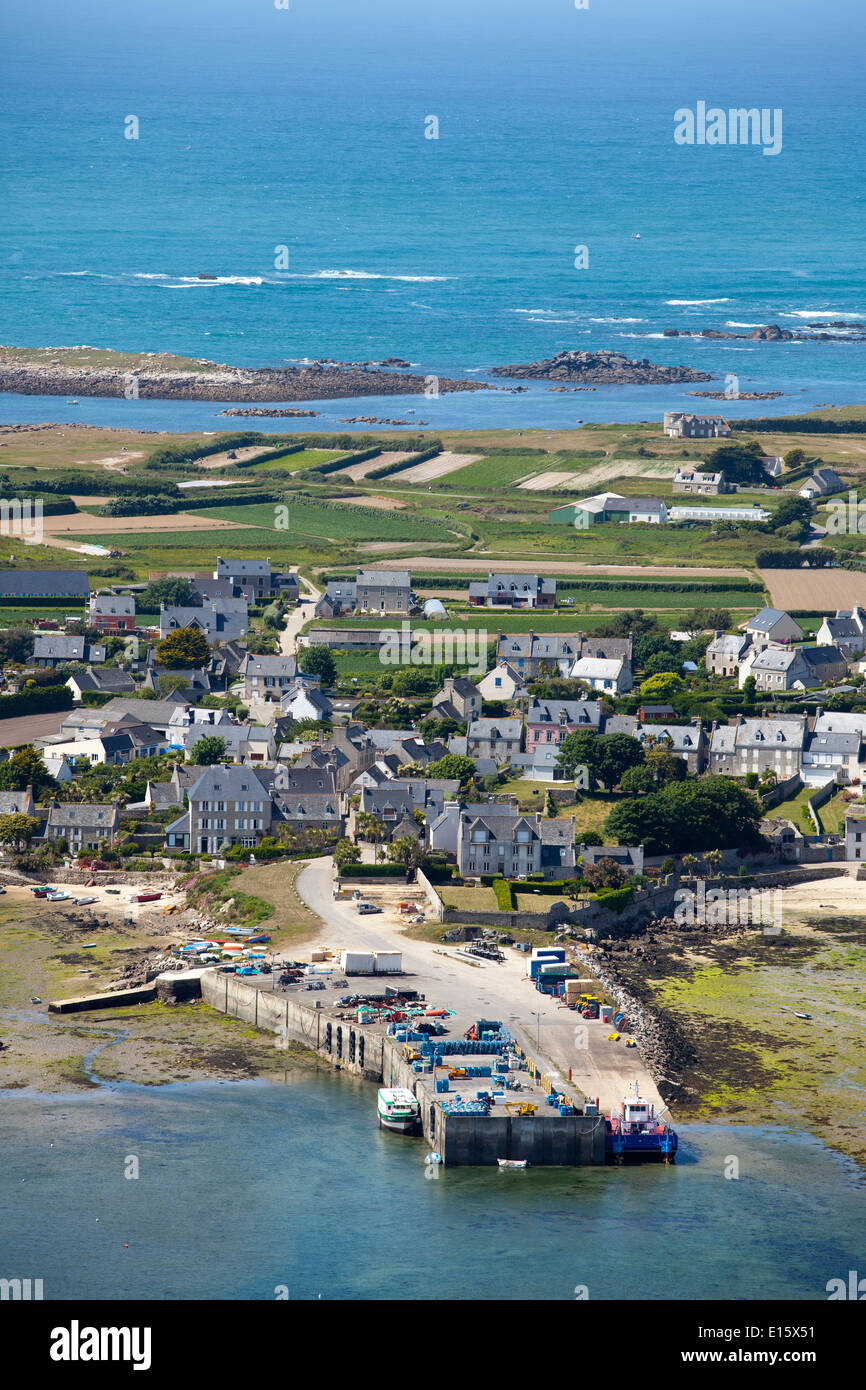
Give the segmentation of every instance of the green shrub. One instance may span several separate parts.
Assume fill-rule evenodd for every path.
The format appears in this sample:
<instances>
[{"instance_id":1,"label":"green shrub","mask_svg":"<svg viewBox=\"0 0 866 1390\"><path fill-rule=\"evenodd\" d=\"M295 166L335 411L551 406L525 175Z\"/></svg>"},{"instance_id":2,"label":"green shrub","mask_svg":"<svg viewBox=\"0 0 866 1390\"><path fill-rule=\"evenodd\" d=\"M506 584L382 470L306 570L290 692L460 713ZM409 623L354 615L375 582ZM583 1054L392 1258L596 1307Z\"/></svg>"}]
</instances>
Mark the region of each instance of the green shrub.
<instances>
[{"instance_id":1,"label":"green shrub","mask_svg":"<svg viewBox=\"0 0 866 1390\"><path fill-rule=\"evenodd\" d=\"M492 886L499 908L504 911L516 911L516 901L511 883L501 877L493 878Z\"/></svg>"}]
</instances>

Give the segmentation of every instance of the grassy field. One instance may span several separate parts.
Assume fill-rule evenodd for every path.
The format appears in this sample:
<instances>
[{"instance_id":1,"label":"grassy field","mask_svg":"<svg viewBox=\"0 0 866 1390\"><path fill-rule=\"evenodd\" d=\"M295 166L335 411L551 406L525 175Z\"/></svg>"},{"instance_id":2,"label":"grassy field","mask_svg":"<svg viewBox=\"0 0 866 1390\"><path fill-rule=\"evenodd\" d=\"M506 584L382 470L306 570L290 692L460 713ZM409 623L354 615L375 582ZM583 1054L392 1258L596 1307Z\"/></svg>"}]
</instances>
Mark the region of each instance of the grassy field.
<instances>
[{"instance_id":1,"label":"grassy field","mask_svg":"<svg viewBox=\"0 0 866 1390\"><path fill-rule=\"evenodd\" d=\"M336 505L289 499L289 529L276 532L288 538L294 535L339 541L347 540L356 541L388 540L409 542L434 539L454 541L457 537L440 521L407 513ZM274 530L279 517L274 504L251 504L234 507L196 508L193 514Z\"/></svg>"},{"instance_id":2,"label":"grassy field","mask_svg":"<svg viewBox=\"0 0 866 1390\"><path fill-rule=\"evenodd\" d=\"M324 463L340 457L344 451L323 449L304 449L273 459L267 460L251 465L247 471L251 473L274 471L296 472L305 469L314 468Z\"/></svg>"}]
</instances>

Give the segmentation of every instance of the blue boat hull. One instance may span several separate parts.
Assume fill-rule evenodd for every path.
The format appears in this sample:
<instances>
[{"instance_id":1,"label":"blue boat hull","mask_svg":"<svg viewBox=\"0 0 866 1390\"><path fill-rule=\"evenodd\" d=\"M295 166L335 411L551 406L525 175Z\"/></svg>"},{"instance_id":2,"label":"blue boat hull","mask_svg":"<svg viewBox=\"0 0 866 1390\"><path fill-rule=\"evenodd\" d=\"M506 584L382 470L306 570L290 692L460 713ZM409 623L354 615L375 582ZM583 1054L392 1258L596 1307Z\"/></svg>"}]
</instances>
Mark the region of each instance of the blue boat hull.
<instances>
[{"instance_id":1,"label":"blue boat hull","mask_svg":"<svg viewBox=\"0 0 866 1390\"><path fill-rule=\"evenodd\" d=\"M660 1160L670 1163L675 1161L679 1138L674 1130L668 1130L663 1133L644 1133L622 1134L607 1131L605 1138L606 1157L615 1161L623 1161L627 1159Z\"/></svg>"}]
</instances>

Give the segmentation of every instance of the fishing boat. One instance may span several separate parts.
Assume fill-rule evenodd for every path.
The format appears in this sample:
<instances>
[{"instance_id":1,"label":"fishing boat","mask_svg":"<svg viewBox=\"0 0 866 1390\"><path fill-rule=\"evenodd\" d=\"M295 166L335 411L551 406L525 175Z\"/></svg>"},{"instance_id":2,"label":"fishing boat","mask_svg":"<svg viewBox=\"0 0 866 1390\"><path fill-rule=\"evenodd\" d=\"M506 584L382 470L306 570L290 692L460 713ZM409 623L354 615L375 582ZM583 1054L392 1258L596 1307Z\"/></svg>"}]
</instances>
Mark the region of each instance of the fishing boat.
<instances>
[{"instance_id":1,"label":"fishing boat","mask_svg":"<svg viewBox=\"0 0 866 1390\"><path fill-rule=\"evenodd\" d=\"M409 1088L397 1087L383 1087L378 1090L378 1125L402 1133L412 1133L420 1124L420 1104Z\"/></svg>"},{"instance_id":2,"label":"fishing boat","mask_svg":"<svg viewBox=\"0 0 866 1390\"><path fill-rule=\"evenodd\" d=\"M517 1169L522 1170L528 1168L528 1160L516 1160L499 1158L497 1162L500 1169L505 1170Z\"/></svg>"},{"instance_id":3,"label":"fishing boat","mask_svg":"<svg viewBox=\"0 0 866 1390\"><path fill-rule=\"evenodd\" d=\"M674 1163L678 1145L678 1137L675 1130L662 1119L662 1111L657 1116L654 1106L640 1096L638 1083L635 1082L632 1096L624 1098L618 1114L612 1113L605 1120L605 1138L606 1158L621 1164L626 1158L659 1159L667 1163Z\"/></svg>"}]
</instances>

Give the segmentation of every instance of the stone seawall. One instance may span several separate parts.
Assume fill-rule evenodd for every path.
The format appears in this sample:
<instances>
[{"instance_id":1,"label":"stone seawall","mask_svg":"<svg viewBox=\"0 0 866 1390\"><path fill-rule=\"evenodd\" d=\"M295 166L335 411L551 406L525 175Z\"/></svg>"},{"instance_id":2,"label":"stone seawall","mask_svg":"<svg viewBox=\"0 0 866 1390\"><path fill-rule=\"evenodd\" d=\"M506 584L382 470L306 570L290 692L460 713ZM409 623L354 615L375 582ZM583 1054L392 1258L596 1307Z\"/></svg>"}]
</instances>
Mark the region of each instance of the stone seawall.
<instances>
[{"instance_id":1,"label":"stone seawall","mask_svg":"<svg viewBox=\"0 0 866 1390\"><path fill-rule=\"evenodd\" d=\"M211 1007L275 1034L278 1046L295 1043L315 1053L336 1068L350 1072L371 1081L381 1081L383 1062L383 1039L381 1034L350 1021L334 1021L316 1008L264 989L253 988L236 977L212 971L201 976L202 997Z\"/></svg>"}]
</instances>

